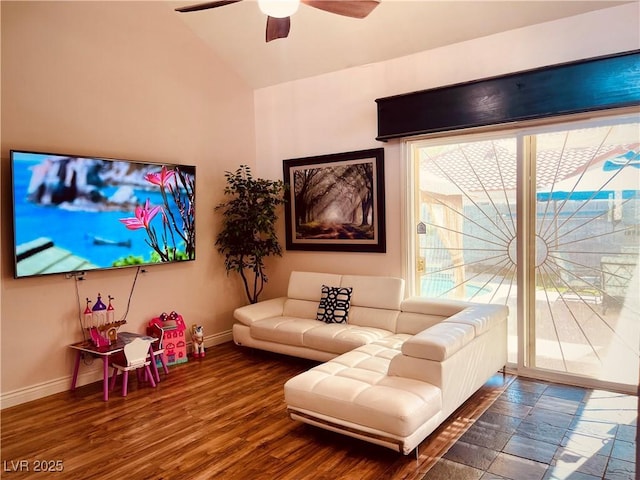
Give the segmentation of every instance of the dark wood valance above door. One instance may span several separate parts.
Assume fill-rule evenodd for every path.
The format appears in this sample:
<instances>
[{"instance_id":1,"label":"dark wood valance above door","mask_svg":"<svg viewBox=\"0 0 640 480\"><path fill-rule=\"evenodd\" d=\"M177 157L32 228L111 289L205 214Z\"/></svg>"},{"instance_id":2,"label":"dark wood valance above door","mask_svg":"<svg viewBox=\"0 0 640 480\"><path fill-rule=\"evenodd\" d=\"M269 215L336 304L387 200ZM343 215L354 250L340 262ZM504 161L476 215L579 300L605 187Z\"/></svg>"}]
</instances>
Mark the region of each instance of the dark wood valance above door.
<instances>
[{"instance_id":1,"label":"dark wood valance above door","mask_svg":"<svg viewBox=\"0 0 640 480\"><path fill-rule=\"evenodd\" d=\"M640 105L640 49L634 51L551 66L480 80L376 99L378 115L378 140L384 141L395 138L484 126L599 110Z\"/></svg>"}]
</instances>

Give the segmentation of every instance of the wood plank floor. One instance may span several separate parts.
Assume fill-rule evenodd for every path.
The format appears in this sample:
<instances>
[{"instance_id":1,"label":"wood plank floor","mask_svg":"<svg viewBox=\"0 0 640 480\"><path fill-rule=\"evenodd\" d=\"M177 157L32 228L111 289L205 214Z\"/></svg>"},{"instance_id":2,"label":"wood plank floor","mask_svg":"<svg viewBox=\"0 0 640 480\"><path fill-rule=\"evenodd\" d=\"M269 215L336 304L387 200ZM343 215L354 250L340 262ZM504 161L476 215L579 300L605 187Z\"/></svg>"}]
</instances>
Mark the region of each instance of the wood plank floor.
<instances>
[{"instance_id":1,"label":"wood plank floor","mask_svg":"<svg viewBox=\"0 0 640 480\"><path fill-rule=\"evenodd\" d=\"M1 410L1 440L2 478L118 479L321 479L420 479L467 428L500 394L513 377L498 374L420 445L418 458L414 453L404 456L391 450L295 422L287 417L282 386L286 380L316 364L310 361L238 347L231 342L208 348L206 358L171 367L169 376L164 376L155 390L131 378L129 396L121 398L120 381L108 402L102 402L101 382ZM33 471L39 461L49 461L54 468L63 468L63 472L47 475Z\"/></svg>"}]
</instances>

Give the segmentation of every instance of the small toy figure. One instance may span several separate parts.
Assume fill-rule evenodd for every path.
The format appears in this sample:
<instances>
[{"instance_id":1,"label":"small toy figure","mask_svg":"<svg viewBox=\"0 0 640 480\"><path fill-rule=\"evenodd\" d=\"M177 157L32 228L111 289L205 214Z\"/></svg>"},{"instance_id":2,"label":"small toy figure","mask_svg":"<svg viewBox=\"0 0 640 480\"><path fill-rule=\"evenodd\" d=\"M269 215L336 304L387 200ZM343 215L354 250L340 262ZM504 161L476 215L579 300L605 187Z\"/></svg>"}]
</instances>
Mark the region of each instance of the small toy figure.
<instances>
[{"instance_id":1,"label":"small toy figure","mask_svg":"<svg viewBox=\"0 0 640 480\"><path fill-rule=\"evenodd\" d=\"M193 324L192 327L193 354L193 358L205 357L204 339L204 334L203 327Z\"/></svg>"}]
</instances>

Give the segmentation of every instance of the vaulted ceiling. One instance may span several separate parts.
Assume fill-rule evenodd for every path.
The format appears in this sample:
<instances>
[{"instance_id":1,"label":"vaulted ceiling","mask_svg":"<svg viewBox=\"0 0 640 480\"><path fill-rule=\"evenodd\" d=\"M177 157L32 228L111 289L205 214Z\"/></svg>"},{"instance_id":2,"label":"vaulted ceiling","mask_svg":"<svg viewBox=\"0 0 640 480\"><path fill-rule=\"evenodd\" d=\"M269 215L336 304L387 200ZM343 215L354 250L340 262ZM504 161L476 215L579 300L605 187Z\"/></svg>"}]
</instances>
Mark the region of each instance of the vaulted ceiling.
<instances>
[{"instance_id":1,"label":"vaulted ceiling","mask_svg":"<svg viewBox=\"0 0 640 480\"><path fill-rule=\"evenodd\" d=\"M626 1L537 0L533 1L471 1L381 0L380 4L366 19L356 19L332 14L303 4L291 18L291 30L288 38L265 42L266 16L260 12L256 0L245 0L222 7L191 13L174 13L183 21L253 88L258 88L356 66L377 62L501 32L581 14L626 3L639 3ZM199 0L168 2L170 9L200 3Z\"/></svg>"}]
</instances>

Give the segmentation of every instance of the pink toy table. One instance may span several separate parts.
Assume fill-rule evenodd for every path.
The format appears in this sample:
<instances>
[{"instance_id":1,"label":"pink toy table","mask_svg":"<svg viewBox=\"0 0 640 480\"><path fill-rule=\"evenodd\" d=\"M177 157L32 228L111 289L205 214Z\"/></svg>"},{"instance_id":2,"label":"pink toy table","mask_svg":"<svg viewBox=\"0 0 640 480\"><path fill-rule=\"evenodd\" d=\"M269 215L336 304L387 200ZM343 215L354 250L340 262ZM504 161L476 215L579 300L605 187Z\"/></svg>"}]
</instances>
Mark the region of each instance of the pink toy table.
<instances>
[{"instance_id":1,"label":"pink toy table","mask_svg":"<svg viewBox=\"0 0 640 480\"><path fill-rule=\"evenodd\" d=\"M150 354L153 359L153 343L158 342L157 338L129 332L122 332L117 334L117 340L110 345L101 347L96 347L90 340L79 342L69 345L69 347L77 351L72 379L71 390L75 390L80 363L83 353L87 353L97 357L101 357L103 361L103 397L104 401L108 401L109 385L109 357L114 354L123 351L124 345L136 337L147 338L153 338L153 342L150 345ZM158 377L157 367L154 361L151 361L151 368L156 378Z\"/></svg>"}]
</instances>

